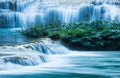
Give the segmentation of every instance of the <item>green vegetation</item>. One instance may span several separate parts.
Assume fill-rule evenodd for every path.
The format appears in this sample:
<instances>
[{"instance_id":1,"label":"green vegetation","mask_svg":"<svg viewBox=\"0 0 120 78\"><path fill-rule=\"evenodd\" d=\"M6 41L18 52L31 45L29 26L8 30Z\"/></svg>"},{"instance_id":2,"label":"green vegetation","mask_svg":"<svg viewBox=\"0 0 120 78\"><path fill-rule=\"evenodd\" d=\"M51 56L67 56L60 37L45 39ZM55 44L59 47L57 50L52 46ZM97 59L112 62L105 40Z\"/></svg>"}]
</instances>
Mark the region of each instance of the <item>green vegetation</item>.
<instances>
[{"instance_id":1,"label":"green vegetation","mask_svg":"<svg viewBox=\"0 0 120 78\"><path fill-rule=\"evenodd\" d=\"M57 22L51 22L53 23L40 24L32 26L24 30L22 30L22 34L28 37L33 38L38 38L51 36L55 34L57 33L55 32L58 32L61 26L61 23Z\"/></svg>"},{"instance_id":2,"label":"green vegetation","mask_svg":"<svg viewBox=\"0 0 120 78\"><path fill-rule=\"evenodd\" d=\"M22 33L28 37L35 38L43 37L47 35L48 35L48 33L44 26L45 25L39 24L41 25L36 25L26 29L27 30L23 30Z\"/></svg>"},{"instance_id":3,"label":"green vegetation","mask_svg":"<svg viewBox=\"0 0 120 78\"><path fill-rule=\"evenodd\" d=\"M64 44L65 42L65 45L70 47L70 48L82 50L120 50L120 23L111 22L107 22L99 20L95 21L94 21L90 23L77 23L62 25L58 22L57 22L46 24L43 25L43 24L37 26L33 26L23 31L23 34L29 37L35 38L42 37L49 37L53 39L60 39Z\"/></svg>"}]
</instances>

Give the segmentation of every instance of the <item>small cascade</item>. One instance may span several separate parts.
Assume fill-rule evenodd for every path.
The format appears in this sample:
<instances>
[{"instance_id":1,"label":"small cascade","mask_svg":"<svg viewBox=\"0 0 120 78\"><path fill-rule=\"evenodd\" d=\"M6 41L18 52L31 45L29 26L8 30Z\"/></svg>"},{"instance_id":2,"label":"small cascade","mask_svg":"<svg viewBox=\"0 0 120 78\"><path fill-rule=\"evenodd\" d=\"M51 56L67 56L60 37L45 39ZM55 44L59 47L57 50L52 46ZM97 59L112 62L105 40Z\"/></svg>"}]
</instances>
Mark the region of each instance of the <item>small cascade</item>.
<instances>
[{"instance_id":1,"label":"small cascade","mask_svg":"<svg viewBox=\"0 0 120 78\"><path fill-rule=\"evenodd\" d=\"M63 46L61 44L59 44L49 39L47 39L47 40L45 39L45 40L42 40L42 42L39 43L34 43L26 46L24 46L31 49L35 51L41 52L45 54L65 54L65 53L68 53L68 49ZM45 41L46 40L46 41Z\"/></svg>"},{"instance_id":2,"label":"small cascade","mask_svg":"<svg viewBox=\"0 0 120 78\"><path fill-rule=\"evenodd\" d=\"M20 28L24 27L28 27L30 25L38 24L42 23L55 22L57 21L63 23L63 24L66 23L83 22L90 22L94 20L102 20L116 22L120 22L120 13L119 15L120 10L119 9L120 5L120 1L118 0L82 0L63 0L48 0L50 1L44 0L23 0L25 1L19 0L3 0L1 1L0 2L0 28L15 28L20 27Z\"/></svg>"},{"instance_id":3,"label":"small cascade","mask_svg":"<svg viewBox=\"0 0 120 78\"><path fill-rule=\"evenodd\" d=\"M12 50L19 52L23 52L21 51L25 52L23 51L30 52L34 52L32 51L37 52L44 54L63 54L68 53L69 50L62 45L62 44L55 41L50 40L52 39L47 38L46 39L42 39L38 42L26 44L21 45L11 46L7 47L9 46L4 46L0 47L0 52L9 52L7 51L12 52L14 51Z\"/></svg>"},{"instance_id":4,"label":"small cascade","mask_svg":"<svg viewBox=\"0 0 120 78\"><path fill-rule=\"evenodd\" d=\"M2 56L1 59L4 63L11 63L25 66L32 66L41 64L46 62L46 58L42 55L38 55L32 54L33 55L23 54L25 53L18 55ZM11 54L12 54L12 53L11 52ZM21 56L20 57L20 55L21 55Z\"/></svg>"},{"instance_id":5,"label":"small cascade","mask_svg":"<svg viewBox=\"0 0 120 78\"><path fill-rule=\"evenodd\" d=\"M24 16L25 16L23 12L22 11L29 6L30 6L36 1L32 0L23 0L25 1L17 0L11 0L13 1L9 0L4 0L0 1L0 28L11 28L22 27L22 26L27 24L24 24L25 20Z\"/></svg>"},{"instance_id":6,"label":"small cascade","mask_svg":"<svg viewBox=\"0 0 120 78\"><path fill-rule=\"evenodd\" d=\"M45 39L46 38L39 40L41 41L25 44L21 45L9 46L1 46L0 49L0 70L2 70L2 65L4 68L4 64L5 65L9 66L7 65L11 64L19 66L34 66L39 65L50 61L49 60L48 58L50 58L46 56L48 55L57 54L65 54L71 51L69 51L69 50L62 45L59 41L57 42L47 38ZM13 67L14 69L14 66Z\"/></svg>"},{"instance_id":7,"label":"small cascade","mask_svg":"<svg viewBox=\"0 0 120 78\"><path fill-rule=\"evenodd\" d=\"M37 66L47 62L48 61L48 57L46 55L38 53L33 52L35 51L31 52L33 51L29 52L25 52L27 51L22 52L18 52L13 50L11 53L9 50L6 52L1 52L0 50L0 70L7 70L14 69L18 69L22 68L26 66Z\"/></svg>"},{"instance_id":8,"label":"small cascade","mask_svg":"<svg viewBox=\"0 0 120 78\"><path fill-rule=\"evenodd\" d=\"M31 5L29 4L31 4L35 1L33 0L27 0L23 1L19 0L1 0L0 3L0 9L6 9L16 11L21 11L25 9L27 7Z\"/></svg>"}]
</instances>

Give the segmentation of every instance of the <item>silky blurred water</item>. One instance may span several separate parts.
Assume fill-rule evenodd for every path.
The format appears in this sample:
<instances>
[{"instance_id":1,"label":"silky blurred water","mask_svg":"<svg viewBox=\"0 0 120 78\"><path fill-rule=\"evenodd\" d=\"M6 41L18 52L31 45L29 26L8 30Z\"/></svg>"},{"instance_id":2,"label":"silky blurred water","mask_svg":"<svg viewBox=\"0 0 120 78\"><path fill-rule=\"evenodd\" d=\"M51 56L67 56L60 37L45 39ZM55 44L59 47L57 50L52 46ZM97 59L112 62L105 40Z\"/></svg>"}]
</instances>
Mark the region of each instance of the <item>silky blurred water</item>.
<instances>
[{"instance_id":1,"label":"silky blurred water","mask_svg":"<svg viewBox=\"0 0 120 78\"><path fill-rule=\"evenodd\" d=\"M26 59L32 58L35 60L33 55L35 53L37 57L36 51L26 50L25 46L21 48L21 46L16 49L12 47L12 48L3 47L0 49L0 68L4 70L1 70L0 71L0 78L120 78L120 51L75 51L65 50L63 47L59 49L61 49L69 52L62 52L66 54L59 55L61 54L53 54L49 55L45 54L47 57L47 62L39 65L33 66L22 66L10 63L5 63L1 62L2 56L7 56L11 55L11 54L5 55L7 54L1 54L6 52L7 53L8 49L9 51L13 51L9 53L15 52L14 53L13 55L16 55L21 57L26 55L24 55L24 53L29 54L29 58ZM6 29L0 29L0 45L11 45L22 44L25 42L25 38L23 38L18 32L14 31L13 33L14 29L10 30L6 28L16 28L18 27L23 28L21 27L26 28L27 26L36 24L54 21L59 21L63 23L69 23L85 21L92 21L98 19L102 19L102 20L118 22L120 21L120 16L119 12L120 12L119 8L114 5L104 3L100 5L88 4L84 2L71 0L70 1L66 0L62 1L63 0L52 1L54 0L45 0L41 1L37 0L33 2L30 1L34 0L28 1L27 0L27 4L23 4L21 7L21 3L25 3L26 1L24 1L20 3L17 4L19 4L16 11L14 11L8 8L6 10L4 7L0 9L0 16L5 18L1 18L3 21L3 23L0 23L1 24L1 28L4 28ZM51 46L53 50L60 51L56 48L60 46L57 46L55 49L50 43L49 48L47 44L48 50ZM18 53L22 53L22 56L19 56L21 55ZM33 53L33 54L30 54L30 52ZM7 5L6 3L5 8ZM6 69L5 71L4 68Z\"/></svg>"},{"instance_id":2,"label":"silky blurred water","mask_svg":"<svg viewBox=\"0 0 120 78\"><path fill-rule=\"evenodd\" d=\"M119 51L86 51L71 51L73 52L69 54L57 55L48 55L51 59L52 60L44 64L36 66L31 66L25 67L18 69L20 68L13 70L6 70L0 71L0 78L120 78L120 55Z\"/></svg>"}]
</instances>

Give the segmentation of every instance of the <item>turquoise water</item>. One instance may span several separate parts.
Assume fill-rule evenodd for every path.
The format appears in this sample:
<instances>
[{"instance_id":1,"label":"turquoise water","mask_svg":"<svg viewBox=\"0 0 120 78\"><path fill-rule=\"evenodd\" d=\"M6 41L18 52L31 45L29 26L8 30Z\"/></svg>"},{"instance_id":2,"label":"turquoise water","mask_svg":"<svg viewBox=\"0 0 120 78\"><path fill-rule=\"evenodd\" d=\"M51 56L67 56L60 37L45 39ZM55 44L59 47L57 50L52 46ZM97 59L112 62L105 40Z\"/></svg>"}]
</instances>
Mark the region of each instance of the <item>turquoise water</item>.
<instances>
[{"instance_id":1,"label":"turquoise water","mask_svg":"<svg viewBox=\"0 0 120 78\"><path fill-rule=\"evenodd\" d=\"M107 52L103 51L93 52L81 51L83 52L77 51L73 51L73 53L60 55L49 55L49 59L50 58L53 60L41 65L36 66L24 67L20 69L19 68L14 70L6 70L0 71L0 78L120 78L120 55L119 51L113 51Z\"/></svg>"},{"instance_id":2,"label":"turquoise water","mask_svg":"<svg viewBox=\"0 0 120 78\"><path fill-rule=\"evenodd\" d=\"M73 51L67 50L64 48L59 48L62 50L66 53L68 53L68 54L64 54L60 55L61 54L55 54L47 55L47 62L36 66L20 66L9 64L8 63L8 68L7 65L3 65L3 67L2 67L2 63L0 61L0 68L1 68L5 68L8 70L0 70L0 78L120 78L120 51ZM0 40L1 40L0 45L12 45L22 43L24 42L25 38L23 38L20 34L17 29L6 29L8 30L1 29ZM8 52L9 54L9 51L13 51L13 53L18 54L18 53L23 51L23 53L25 49L20 48L16 49L11 47L10 50L8 46L8 50L6 49L5 51L1 49L5 49L5 48L0 48L0 56L2 56L1 53L5 52L7 50ZM48 44L47 47L55 47L54 45ZM31 51L34 53L37 53L33 51ZM67 52L64 51L68 51L69 52ZM10 42L13 41L12 43ZM58 47L60 47L59 45ZM28 49L27 51L29 51ZM16 30L18 31L15 31ZM2 34L3 33L5 34ZM56 50L57 52L57 49Z\"/></svg>"},{"instance_id":3,"label":"turquoise water","mask_svg":"<svg viewBox=\"0 0 120 78\"><path fill-rule=\"evenodd\" d=\"M20 30L22 29L18 28L10 28L6 29L0 29L0 46L3 45L1 46L6 45L10 45L21 44L25 43L26 40L27 42L27 38L22 35L21 36L21 31Z\"/></svg>"},{"instance_id":4,"label":"turquoise water","mask_svg":"<svg viewBox=\"0 0 120 78\"><path fill-rule=\"evenodd\" d=\"M108 76L105 76L93 75L79 74L70 73L64 74L65 73L61 74L40 74L26 75L12 75L14 76L10 75L7 76L3 75L5 76L0 76L2 78L112 78Z\"/></svg>"}]
</instances>

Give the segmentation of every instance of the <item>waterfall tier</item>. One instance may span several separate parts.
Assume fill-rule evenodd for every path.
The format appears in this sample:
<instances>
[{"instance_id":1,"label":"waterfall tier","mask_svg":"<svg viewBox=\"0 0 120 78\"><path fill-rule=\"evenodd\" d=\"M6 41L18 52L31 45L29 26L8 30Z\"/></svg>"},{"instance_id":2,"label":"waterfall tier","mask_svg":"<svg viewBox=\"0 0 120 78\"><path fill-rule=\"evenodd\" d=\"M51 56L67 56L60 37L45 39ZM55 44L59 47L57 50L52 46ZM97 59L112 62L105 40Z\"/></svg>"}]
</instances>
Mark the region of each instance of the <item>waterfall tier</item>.
<instances>
[{"instance_id":1,"label":"waterfall tier","mask_svg":"<svg viewBox=\"0 0 120 78\"><path fill-rule=\"evenodd\" d=\"M42 39L39 41L35 43L23 44L23 45L7 46L1 46L0 49L0 70L12 69L14 69L18 67L19 69L22 65L22 67L25 66L33 66L40 65L42 64L50 61L50 57L49 59L48 55L57 54L64 54L70 52L67 48L66 48L59 42L53 41L49 39L45 38L47 39ZM9 67L10 66L12 67Z\"/></svg>"},{"instance_id":2,"label":"waterfall tier","mask_svg":"<svg viewBox=\"0 0 120 78\"><path fill-rule=\"evenodd\" d=\"M1 55L0 61L4 63L4 64L7 63L11 63L25 66L32 66L41 64L45 62L46 62L46 58L45 55L40 54L42 55L38 54L32 53L27 54L27 52L25 53L20 52L22 53L16 53L16 54L12 52L8 52L6 53L0 53L1 54L0 57Z\"/></svg>"},{"instance_id":3,"label":"waterfall tier","mask_svg":"<svg viewBox=\"0 0 120 78\"><path fill-rule=\"evenodd\" d=\"M34 3L34 0L23 0L25 1L21 0L11 0L13 1L9 0L1 0L0 3L0 9L6 9L16 11L21 11L27 7L31 5L30 4Z\"/></svg>"},{"instance_id":4,"label":"waterfall tier","mask_svg":"<svg viewBox=\"0 0 120 78\"><path fill-rule=\"evenodd\" d=\"M68 52L68 48L67 50L63 45L62 47L61 43L56 42L46 38L47 39L42 39L38 42L26 44L13 46L4 46L0 47L0 52L14 52L12 51L21 52L25 52L23 51L28 52L34 52L32 51L37 52L44 54L64 54Z\"/></svg>"},{"instance_id":5,"label":"waterfall tier","mask_svg":"<svg viewBox=\"0 0 120 78\"><path fill-rule=\"evenodd\" d=\"M2 0L1 2L0 0L0 28L8 28L25 27L31 25L38 24L42 23L51 22L57 21L63 23L83 22L90 22L94 20L102 20L109 21L120 22L120 16L119 11L120 13L119 7L117 7L120 3L120 1L118 0L114 1L112 0L107 1L109 0L102 1L98 0L97 1L95 0L85 1L87 0L74 0L76 1L70 0L71 1L63 0L65 1L59 0L54 0L56 1L51 0L47 1L48 0L35 0L17 1L6 0ZM13 7L14 4L14 9Z\"/></svg>"}]
</instances>

